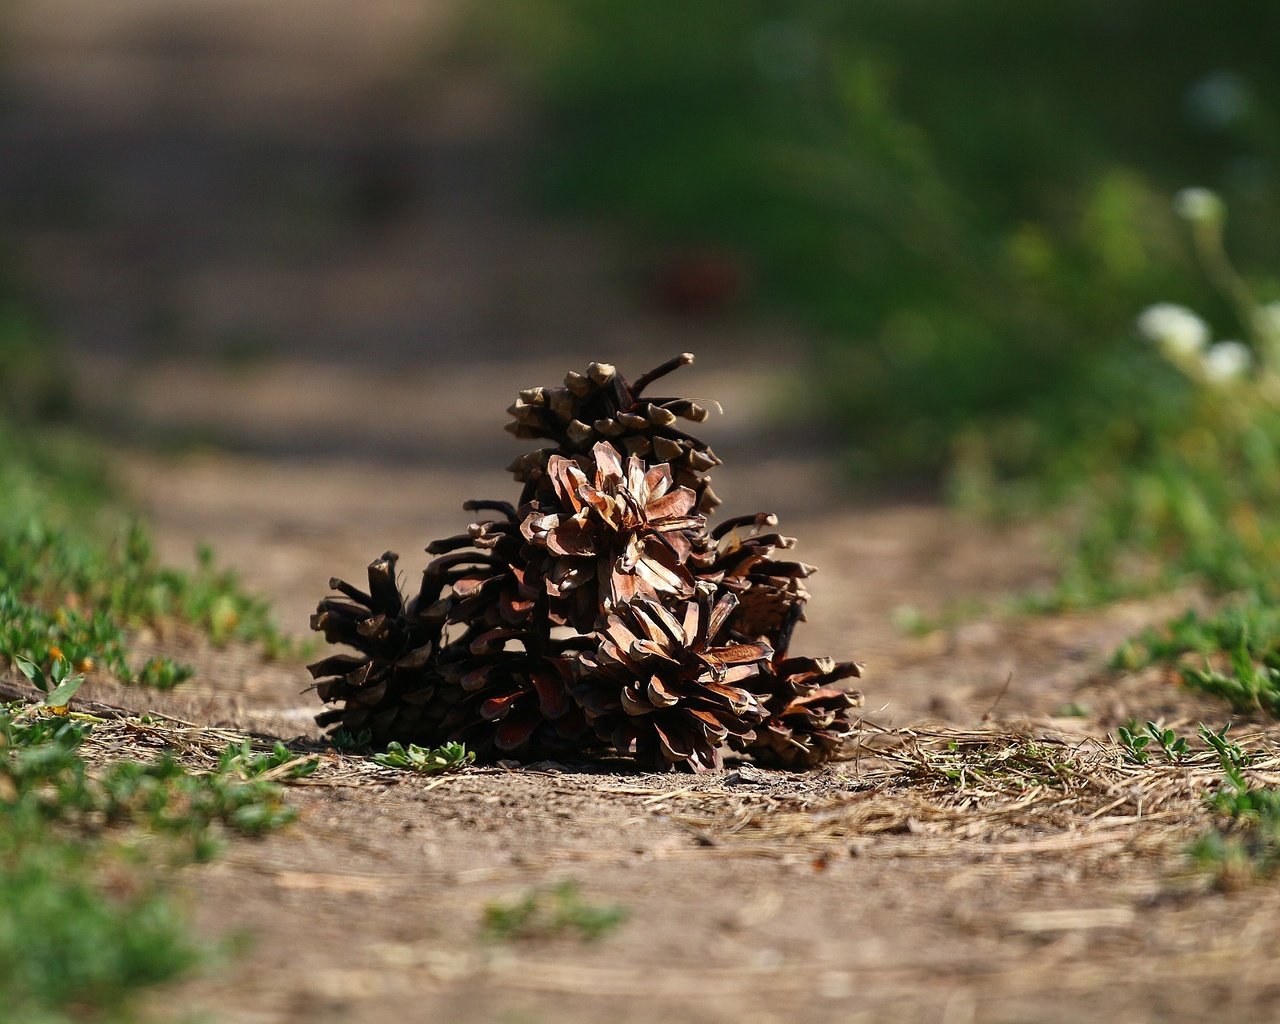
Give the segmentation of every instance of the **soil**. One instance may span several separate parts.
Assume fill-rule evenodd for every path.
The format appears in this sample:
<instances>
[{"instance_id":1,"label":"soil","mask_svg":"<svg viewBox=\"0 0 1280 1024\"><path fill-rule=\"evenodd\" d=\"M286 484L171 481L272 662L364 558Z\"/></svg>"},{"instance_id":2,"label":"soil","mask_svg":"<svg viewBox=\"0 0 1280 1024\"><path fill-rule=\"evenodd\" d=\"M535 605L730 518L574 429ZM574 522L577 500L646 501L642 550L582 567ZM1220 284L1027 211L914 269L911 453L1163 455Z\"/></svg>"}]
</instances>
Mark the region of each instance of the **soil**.
<instances>
[{"instance_id":1,"label":"soil","mask_svg":"<svg viewBox=\"0 0 1280 1024\"><path fill-rule=\"evenodd\" d=\"M884 759L930 730L1098 740L1128 718L1224 722L1227 709L1189 696L1158 671L1120 678L1105 666L1116 643L1194 601L1188 593L1067 616L1030 618L978 613L917 638L897 628L906 608L927 616L1045 584L1055 572L1052 524L991 528L929 501L856 496L840 481L844 439L788 409L810 373L804 334L731 307L697 317L662 311L608 231L535 216L520 194L532 137L517 88L455 47L472 4L368 0L357 25L336 0L182 4L46 0L5 12L13 53L0 185L32 278L68 343L81 410L100 428L169 561L190 563L196 543L208 540L299 636L330 575L357 579L371 557L395 548L409 578L425 563L424 544L466 525L463 499L513 495L502 466L522 449L499 429L515 391L601 358L635 373L683 349L699 354L681 387L724 405L703 432L726 461L715 483L729 510L775 510L818 572L798 648L866 662L866 725L858 759L799 776L736 765L704 777L651 775L620 764L511 765L428 779L352 766L361 759L329 753L313 784L292 787L300 823L183 875L197 924L209 935L249 934L251 950L222 969L154 996L161 1015L205 1009L221 1022L350 1021L909 1021L980 1022L1274 1020L1280 1000L1276 888L1222 893L1187 875L1184 847L1208 822L1192 780L1167 812L1144 809L1141 786L1113 788L1053 817L1019 819L1019 799L939 795ZM317 737L302 659L277 662L172 627L137 639L199 667L198 676L173 694L150 694L96 678L85 694L102 702L303 743ZM625 907L626 922L595 942L561 935L498 943L483 936L485 907L572 879L588 901Z\"/></svg>"}]
</instances>

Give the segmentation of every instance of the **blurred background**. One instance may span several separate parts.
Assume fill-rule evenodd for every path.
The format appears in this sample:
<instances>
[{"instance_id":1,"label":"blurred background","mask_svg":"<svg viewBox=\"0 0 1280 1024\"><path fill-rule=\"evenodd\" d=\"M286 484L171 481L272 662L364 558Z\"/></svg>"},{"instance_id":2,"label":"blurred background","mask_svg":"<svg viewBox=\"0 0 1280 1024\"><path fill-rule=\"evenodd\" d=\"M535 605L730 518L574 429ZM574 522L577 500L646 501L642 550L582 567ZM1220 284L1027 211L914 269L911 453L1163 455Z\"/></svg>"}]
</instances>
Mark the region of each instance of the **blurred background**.
<instances>
[{"instance_id":1,"label":"blurred background","mask_svg":"<svg viewBox=\"0 0 1280 1024\"><path fill-rule=\"evenodd\" d=\"M200 538L278 602L286 629L300 628L330 573L351 576L386 546L408 553L463 524L462 499L513 492L501 468L521 448L499 429L514 392L602 358L633 375L683 349L700 356L679 387L725 407L703 432L727 462L716 483L731 512L771 507L803 541L802 557L869 580L861 606L837 608L818 628L829 640L903 605L938 604L959 587L1003 589L1052 581L1056 562L1037 541L992 567L975 527L936 507L946 494L988 509L1053 508L1177 430L1195 396L1177 370L1134 337L1134 315L1157 299L1193 305L1219 333L1239 333L1231 308L1208 283L1170 202L1187 185L1211 186L1227 200L1229 248L1260 296L1280 297L1274 239L1280 195L1276 5L1242 0L1225 16L1207 7L1128 0L1027 4L1009 0L600 4L591 0L366 0L358 9L328 0L12 0L0 9L0 348L12 416L68 418L106 444L169 559L188 562Z\"/></svg>"}]
</instances>

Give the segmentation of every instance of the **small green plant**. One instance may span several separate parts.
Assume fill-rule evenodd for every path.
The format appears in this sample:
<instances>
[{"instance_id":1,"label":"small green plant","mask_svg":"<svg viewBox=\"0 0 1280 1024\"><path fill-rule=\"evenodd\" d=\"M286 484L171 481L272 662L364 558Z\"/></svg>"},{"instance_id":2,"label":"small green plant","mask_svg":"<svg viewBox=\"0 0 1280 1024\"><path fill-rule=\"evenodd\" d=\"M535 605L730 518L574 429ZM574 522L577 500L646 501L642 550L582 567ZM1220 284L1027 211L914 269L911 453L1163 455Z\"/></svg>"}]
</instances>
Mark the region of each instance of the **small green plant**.
<instances>
[{"instance_id":1,"label":"small green plant","mask_svg":"<svg viewBox=\"0 0 1280 1024\"><path fill-rule=\"evenodd\" d=\"M1226 723L1218 733L1201 723L1198 728L1199 734L1202 739L1218 756L1224 770L1231 770L1245 767L1250 763L1250 759L1238 744L1228 739L1228 733L1231 727L1231 723Z\"/></svg>"},{"instance_id":2,"label":"small green plant","mask_svg":"<svg viewBox=\"0 0 1280 1024\"><path fill-rule=\"evenodd\" d=\"M1227 700L1236 711L1249 714L1263 712L1280 717L1280 606L1256 594L1242 603L1234 604L1206 617L1191 610L1171 622L1162 630L1149 630L1122 646L1112 658L1113 667L1136 669L1157 662L1176 666L1183 683L1190 689ZM1197 662L1188 662L1187 655L1196 655Z\"/></svg>"},{"instance_id":3,"label":"small green plant","mask_svg":"<svg viewBox=\"0 0 1280 1024\"><path fill-rule=\"evenodd\" d=\"M135 680L138 684L156 689L168 690L191 678L195 671L189 667L175 662L168 657L158 656L146 661L136 675Z\"/></svg>"},{"instance_id":4,"label":"small green plant","mask_svg":"<svg viewBox=\"0 0 1280 1024\"><path fill-rule=\"evenodd\" d=\"M249 757L247 770L242 771L244 747L231 747L215 773L191 772L167 752L150 762L116 761L90 777L78 750L92 727L92 722L54 715L44 718L40 707L23 709L10 706L0 711L0 748L6 759L0 767L0 790L9 794L4 811L86 828L97 819L113 824L131 823L176 841L197 859L207 859L214 849L214 828L219 825L253 835L291 822L296 813L283 803L281 787L260 777L273 767L296 766L282 777L298 778L315 770L314 759L300 759L288 752Z\"/></svg>"},{"instance_id":5,"label":"small green plant","mask_svg":"<svg viewBox=\"0 0 1280 1024\"><path fill-rule=\"evenodd\" d=\"M1198 668L1184 666L1180 670L1182 678L1188 687L1225 699L1237 710L1246 713L1261 711L1280 718L1280 669L1267 665L1257 665L1244 644L1229 652L1230 671L1219 671L1207 663Z\"/></svg>"},{"instance_id":6,"label":"small green plant","mask_svg":"<svg viewBox=\"0 0 1280 1024\"><path fill-rule=\"evenodd\" d=\"M20 656L46 668L61 657L82 672L98 665L124 681L135 678L127 659L126 634L131 627L174 618L201 626L217 643L238 639L261 643L268 655L284 653L291 646L273 625L266 602L245 592L234 575L216 567L211 550L201 547L194 571L180 571L158 561L146 529L121 512L116 496L96 465L95 451L82 439L15 424L0 414L0 489L6 499L0 506L0 657L12 663ZM163 659L135 674L140 683L165 687L179 684L190 672Z\"/></svg>"},{"instance_id":7,"label":"small green plant","mask_svg":"<svg viewBox=\"0 0 1280 1024\"><path fill-rule=\"evenodd\" d=\"M111 822L129 822L143 827L151 833L173 839L196 860L206 861L218 850L214 827L220 825L247 835L258 835L278 828L296 819L296 812L283 803L281 789L270 781L253 779L246 781L234 773L222 772L203 774L190 772L168 754L148 763L128 761L111 764L88 793L93 806Z\"/></svg>"},{"instance_id":8,"label":"small green plant","mask_svg":"<svg viewBox=\"0 0 1280 1024\"><path fill-rule=\"evenodd\" d=\"M1280 826L1280 790L1269 788L1257 788L1249 786L1238 769L1226 769L1226 782L1208 798L1209 805L1213 810L1245 825L1254 826L1267 822Z\"/></svg>"},{"instance_id":9,"label":"small green plant","mask_svg":"<svg viewBox=\"0 0 1280 1024\"><path fill-rule=\"evenodd\" d=\"M98 611L88 614L61 605L51 606L29 600L16 590L5 586L3 572L0 567L0 657L16 663L17 657L25 657L36 665L51 666L56 660L64 660L80 671L87 671L99 662L113 671L127 672L124 644L124 631L106 615Z\"/></svg>"},{"instance_id":10,"label":"small green plant","mask_svg":"<svg viewBox=\"0 0 1280 1024\"><path fill-rule=\"evenodd\" d=\"M1242 601L1233 602L1208 615L1192 609L1171 620L1160 629L1149 628L1117 649L1111 660L1113 669L1133 671L1157 663L1170 663L1187 654L1206 656L1244 646L1254 658L1280 664L1280 606L1252 595Z\"/></svg>"},{"instance_id":11,"label":"small green plant","mask_svg":"<svg viewBox=\"0 0 1280 1024\"><path fill-rule=\"evenodd\" d=\"M150 762L116 761L89 773L81 751L97 720L50 710L44 705L0 705L0 986L6 1020L45 1024L83 1018L89 1010L105 1019L131 1019L126 1011L138 989L176 977L209 957L210 949L192 938L186 918L168 891L165 866L207 859L216 852L220 830L254 835L283 825L295 816L283 803L281 788L262 778L246 782L230 771L192 772L167 754Z\"/></svg>"},{"instance_id":12,"label":"small green plant","mask_svg":"<svg viewBox=\"0 0 1280 1024\"><path fill-rule=\"evenodd\" d=\"M1159 749L1170 764L1178 764L1185 760L1190 753L1188 741L1185 737L1178 737L1173 729L1159 727L1157 723L1148 721L1143 732L1138 731L1135 723L1117 728L1117 734L1126 759L1135 764L1143 765L1149 762L1153 750Z\"/></svg>"},{"instance_id":13,"label":"small green plant","mask_svg":"<svg viewBox=\"0 0 1280 1024\"><path fill-rule=\"evenodd\" d=\"M1162 728L1154 722L1148 721L1146 725L1147 734L1161 750L1168 761L1174 764L1181 763L1189 754L1188 741L1185 737L1178 737L1173 729Z\"/></svg>"},{"instance_id":14,"label":"small green plant","mask_svg":"<svg viewBox=\"0 0 1280 1024\"><path fill-rule=\"evenodd\" d=\"M902 604L893 608L890 613L891 623L898 632L909 637L920 638L926 636L941 626L938 618L927 614L914 605Z\"/></svg>"},{"instance_id":15,"label":"small green plant","mask_svg":"<svg viewBox=\"0 0 1280 1024\"><path fill-rule=\"evenodd\" d=\"M1150 754L1147 749L1152 737L1135 733L1129 726L1119 726L1118 731L1119 741L1124 749L1124 757L1133 763L1141 765L1146 764L1150 758Z\"/></svg>"},{"instance_id":16,"label":"small green plant","mask_svg":"<svg viewBox=\"0 0 1280 1024\"><path fill-rule=\"evenodd\" d=\"M274 778L299 779L313 774L319 764L319 758L300 756L277 740L270 751L265 753L254 753L251 741L247 738L239 745L229 744L221 756L219 766L221 773L238 775L241 779L250 780L269 774Z\"/></svg>"},{"instance_id":17,"label":"small green plant","mask_svg":"<svg viewBox=\"0 0 1280 1024\"><path fill-rule=\"evenodd\" d=\"M344 752L353 752L367 749L372 744L373 734L370 729L362 729L355 733L345 729L338 729L328 737L329 744L336 750Z\"/></svg>"},{"instance_id":18,"label":"small green plant","mask_svg":"<svg viewBox=\"0 0 1280 1024\"><path fill-rule=\"evenodd\" d=\"M47 675L40 666L25 658L19 656L16 660L19 669L35 687L44 694L43 705L50 707L65 707L80 688L84 681L84 674L73 672L69 662L62 658L55 658Z\"/></svg>"},{"instance_id":19,"label":"small green plant","mask_svg":"<svg viewBox=\"0 0 1280 1024\"><path fill-rule=\"evenodd\" d=\"M1239 888L1258 878L1274 875L1280 868L1280 788L1250 786L1241 772L1237 746L1233 752L1221 754L1225 777L1224 783L1206 798L1207 805L1219 819L1215 827L1192 845L1189 852L1194 862L1215 875L1219 884L1225 888Z\"/></svg>"},{"instance_id":20,"label":"small green plant","mask_svg":"<svg viewBox=\"0 0 1280 1024\"><path fill-rule=\"evenodd\" d=\"M552 888L531 890L511 902L497 902L486 905L482 922L484 934L491 940L528 940L549 938L572 933L582 941L597 940L615 929L626 919L627 911L621 906L592 904L583 898L575 881L567 880Z\"/></svg>"},{"instance_id":21,"label":"small green plant","mask_svg":"<svg viewBox=\"0 0 1280 1024\"><path fill-rule=\"evenodd\" d=\"M383 753L373 754L373 760L380 765L425 774L437 774L460 768L474 761L474 751L468 751L463 744L454 742L430 749L411 744L406 748L397 742L390 742Z\"/></svg>"}]
</instances>

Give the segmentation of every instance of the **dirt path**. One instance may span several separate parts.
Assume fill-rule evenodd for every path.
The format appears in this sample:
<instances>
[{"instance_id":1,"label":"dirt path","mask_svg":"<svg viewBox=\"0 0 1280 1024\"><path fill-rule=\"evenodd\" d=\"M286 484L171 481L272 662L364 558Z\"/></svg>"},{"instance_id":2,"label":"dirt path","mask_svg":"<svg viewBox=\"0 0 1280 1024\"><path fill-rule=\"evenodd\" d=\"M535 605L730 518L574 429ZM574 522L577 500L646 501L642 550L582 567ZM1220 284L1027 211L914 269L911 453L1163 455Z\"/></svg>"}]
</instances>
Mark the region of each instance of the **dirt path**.
<instances>
[{"instance_id":1,"label":"dirt path","mask_svg":"<svg viewBox=\"0 0 1280 1024\"><path fill-rule=\"evenodd\" d=\"M805 379L804 338L778 326L673 319L651 310L600 233L533 217L518 199L526 123L516 96L488 69L450 57L456 4L370 0L357 20L333 0L276 3L43 0L8 11L14 60L0 189L33 278L70 342L81 404L118 443L118 461L171 560L183 562L203 539L275 603L285 628L301 631L330 574L354 578L384 548L398 549L411 576L427 541L465 525L464 498L512 494L502 466L520 449L499 429L514 391L601 357L637 371L683 349L700 355L683 386L725 405L705 433L727 462L716 483L731 510L775 510L819 569L801 647L867 661L868 719L882 726L993 726L995 718L1032 732L1099 736L1130 715L1222 719L1150 675L1116 684L1101 668L1116 642L1180 604L1177 598L1061 619L980 620L914 640L893 627L895 608L939 612L953 602L1043 583L1053 570L1043 530L986 530L931 504L859 503L839 487L833 444L814 427L779 427L775 409ZM295 789L301 823L188 876L197 917L212 934L249 929L254 950L228 969L157 998L160 1007L209 1008L220 1021L808 1021L1166 1021L1274 1019L1277 896L1211 896L1178 882L1186 827L1144 828L1119 791L1071 821L1021 823L1011 808L963 821L874 785L871 756L803 779L745 768L695 780L579 765L476 771L436 782L382 775L353 782L333 757L315 785ZM100 682L95 696L287 736L308 734L313 710L300 664L264 664L252 650L212 650L184 634L142 638L198 662L202 673L175 696L149 698ZM588 900L625 906L629 920L601 942L486 943L478 934L485 905L569 878ZM1051 717L1073 702L1090 713L1072 721Z\"/></svg>"}]
</instances>

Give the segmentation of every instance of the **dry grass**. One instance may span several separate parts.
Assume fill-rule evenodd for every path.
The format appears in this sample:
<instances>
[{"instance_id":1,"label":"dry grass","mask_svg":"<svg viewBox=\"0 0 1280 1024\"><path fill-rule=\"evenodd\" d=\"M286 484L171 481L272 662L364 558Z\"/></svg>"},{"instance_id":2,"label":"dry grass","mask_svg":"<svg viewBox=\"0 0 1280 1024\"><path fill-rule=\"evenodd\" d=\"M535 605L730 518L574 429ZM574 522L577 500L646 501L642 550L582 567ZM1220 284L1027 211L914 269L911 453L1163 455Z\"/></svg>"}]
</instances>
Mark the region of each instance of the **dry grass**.
<instances>
[{"instance_id":1,"label":"dry grass","mask_svg":"<svg viewBox=\"0 0 1280 1024\"><path fill-rule=\"evenodd\" d=\"M491 790L497 777L544 775L547 794L589 794L604 802L623 801L642 814L667 817L692 834L695 849L724 847L736 856L831 855L928 857L958 851L981 856L1083 852L1154 852L1180 842L1208 820L1203 798L1224 780L1217 753L1197 742L1176 764L1156 752L1146 764L1135 763L1122 744L1110 738L1070 733L1047 723L967 729L886 729L865 722L855 757L808 776L742 766L701 777L636 772L621 764L568 766L555 764L472 766L429 780L312 742L293 743L297 759L318 758L319 768L307 778L288 779L293 760L262 776L304 787L380 787L410 784L420 794L448 785L462 791ZM93 701L76 701L75 709L96 722L83 752L90 763L147 758L167 749L194 771L214 771L228 744L242 744L247 734L157 714L140 715ZM1247 728L1233 738L1250 759L1245 778L1257 785L1280 785L1280 726ZM248 735L254 752L270 752L276 737Z\"/></svg>"},{"instance_id":2,"label":"dry grass","mask_svg":"<svg viewBox=\"0 0 1280 1024\"><path fill-rule=\"evenodd\" d=\"M818 856L934 857L959 852L975 858L1090 851L1095 854L1155 853L1183 843L1209 820L1203 798L1224 780L1216 752L1194 748L1176 764L1156 755L1144 765L1133 762L1122 745L1108 738L1067 733L1052 727L898 730L867 727L858 758L809 783L748 768L727 777L732 784L676 790L630 790L647 794L646 804L662 807L706 846L732 846L735 856L754 845L761 855L802 851ZM1245 776L1256 785L1280 783L1280 728L1253 728L1236 738L1252 763ZM755 785L734 785L745 774Z\"/></svg>"}]
</instances>

